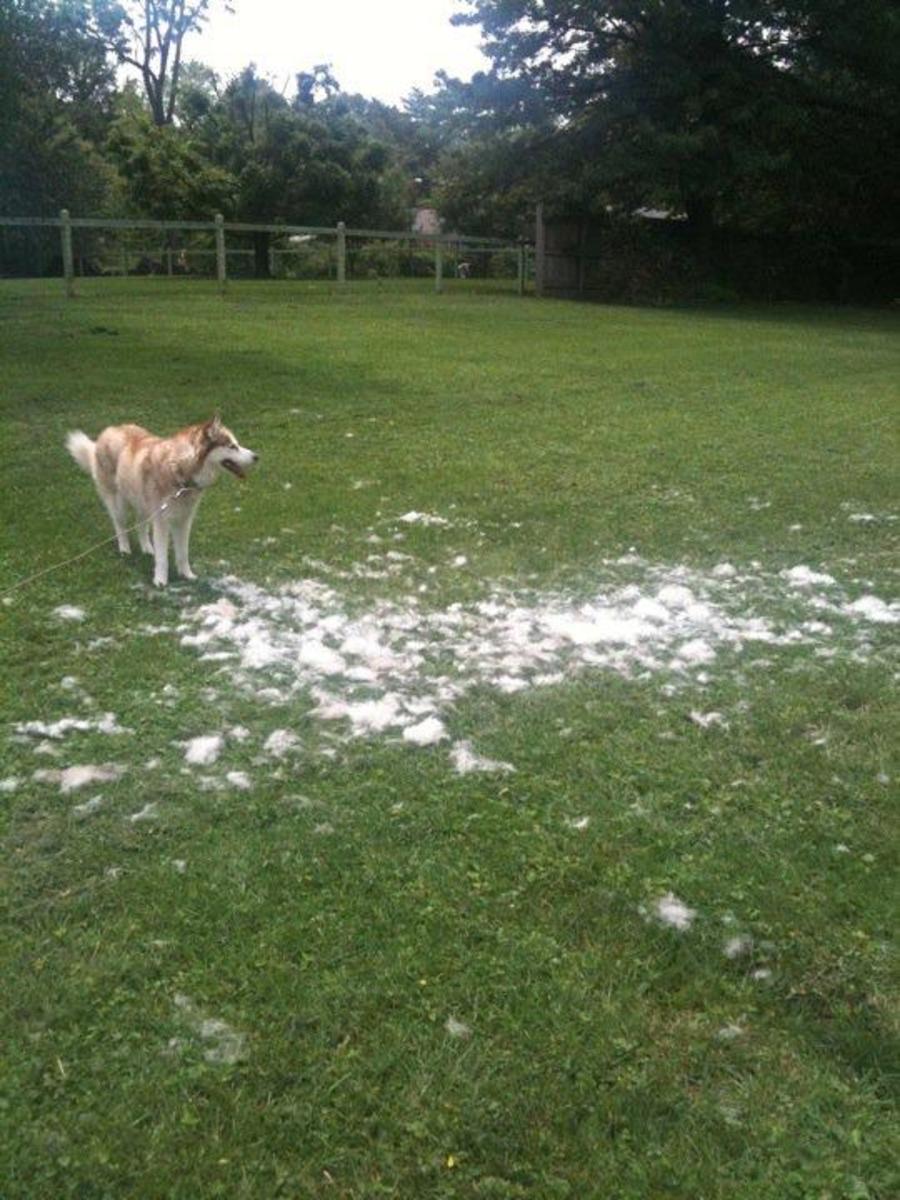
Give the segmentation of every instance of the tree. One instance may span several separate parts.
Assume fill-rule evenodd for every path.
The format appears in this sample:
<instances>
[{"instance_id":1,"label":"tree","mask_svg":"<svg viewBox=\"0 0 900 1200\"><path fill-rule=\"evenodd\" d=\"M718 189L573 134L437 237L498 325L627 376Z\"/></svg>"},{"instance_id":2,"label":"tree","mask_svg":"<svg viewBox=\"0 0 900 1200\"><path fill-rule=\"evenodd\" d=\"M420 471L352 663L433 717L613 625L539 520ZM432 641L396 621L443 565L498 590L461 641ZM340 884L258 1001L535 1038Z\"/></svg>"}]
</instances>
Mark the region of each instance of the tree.
<instances>
[{"instance_id":1,"label":"tree","mask_svg":"<svg viewBox=\"0 0 900 1200\"><path fill-rule=\"evenodd\" d=\"M529 89L546 115L508 113L504 136L521 136L523 118L533 137L523 173L540 174L554 160L562 187L544 198L603 211L653 206L684 214L700 240L717 225L777 228L852 226L872 207L851 201L847 168L884 203L891 194L896 202L896 171L886 180L890 145L897 145L900 61L900 6L869 0L849 6L845 0L609 0L464 0L469 10L457 20L481 24L494 67L483 95L495 88L495 100L485 115L497 120L505 87L513 81ZM479 97L471 95L470 111L477 111Z\"/></svg>"},{"instance_id":2,"label":"tree","mask_svg":"<svg viewBox=\"0 0 900 1200\"><path fill-rule=\"evenodd\" d=\"M200 31L207 19L210 0L126 0L125 4L112 0L93 0L89 30L96 43L115 56L120 64L131 66L139 72L154 124L160 126L173 124L182 69L183 42L188 33Z\"/></svg>"},{"instance_id":3,"label":"tree","mask_svg":"<svg viewBox=\"0 0 900 1200\"><path fill-rule=\"evenodd\" d=\"M792 148L791 162L786 167L780 205L788 211L793 227L861 238L896 238L900 229L900 71L900 6L876 0L857 0L852 6L839 0L794 0L788 12L799 32L791 49L790 71L795 101L780 133Z\"/></svg>"},{"instance_id":4,"label":"tree","mask_svg":"<svg viewBox=\"0 0 900 1200\"><path fill-rule=\"evenodd\" d=\"M651 5L635 0L608 0L600 5L553 0L537 5L527 0L470 0L474 12L463 19L482 23L498 80L516 79L542 98L555 132L553 153L560 153L568 169L577 162L584 200L605 208L610 204L663 206L684 211L697 231L706 230L716 218L718 204L740 184L749 167L764 169L766 149L757 134L765 125L777 72L770 53L776 42L764 22L772 5L762 0L660 0Z\"/></svg>"},{"instance_id":5,"label":"tree","mask_svg":"<svg viewBox=\"0 0 900 1200\"><path fill-rule=\"evenodd\" d=\"M157 126L134 95L125 91L120 102L120 114L111 129L108 141L108 155L116 165L124 182L127 205L133 213L162 220L209 220L212 214L232 209L237 188L235 179L227 172L209 161L201 145L187 132L170 125Z\"/></svg>"},{"instance_id":6,"label":"tree","mask_svg":"<svg viewBox=\"0 0 900 1200\"><path fill-rule=\"evenodd\" d=\"M0 212L55 215L63 205L82 211L99 211L115 195L115 171L104 162L99 151L114 110L114 74L104 55L84 32L86 5L74 2L54 4L41 0L15 0L0 6Z\"/></svg>"},{"instance_id":7,"label":"tree","mask_svg":"<svg viewBox=\"0 0 900 1200\"><path fill-rule=\"evenodd\" d=\"M181 127L193 132L199 130L220 98L221 94L219 78L211 68L196 60L190 60L184 64L181 75L175 110L175 122Z\"/></svg>"},{"instance_id":8,"label":"tree","mask_svg":"<svg viewBox=\"0 0 900 1200\"><path fill-rule=\"evenodd\" d=\"M509 236L514 230L523 233L532 227L536 201L560 190L560 179L567 176L560 166L564 148L560 143L557 117L547 100L524 79L481 72L466 82L438 72L438 89L429 95L415 90L405 101L406 116L411 126L412 164L445 218L454 226L485 235Z\"/></svg>"},{"instance_id":9,"label":"tree","mask_svg":"<svg viewBox=\"0 0 900 1200\"><path fill-rule=\"evenodd\" d=\"M198 131L208 157L235 178L236 190L232 213L243 221L266 223L276 220L309 225L333 225L340 219L349 224L396 222L406 216L404 204L398 203L397 173L389 146L372 137L354 113L353 104L334 90L336 83L322 67L298 76L298 93L289 101L251 66L229 82ZM254 237L256 271L261 277L267 275L270 234L262 232Z\"/></svg>"}]
</instances>

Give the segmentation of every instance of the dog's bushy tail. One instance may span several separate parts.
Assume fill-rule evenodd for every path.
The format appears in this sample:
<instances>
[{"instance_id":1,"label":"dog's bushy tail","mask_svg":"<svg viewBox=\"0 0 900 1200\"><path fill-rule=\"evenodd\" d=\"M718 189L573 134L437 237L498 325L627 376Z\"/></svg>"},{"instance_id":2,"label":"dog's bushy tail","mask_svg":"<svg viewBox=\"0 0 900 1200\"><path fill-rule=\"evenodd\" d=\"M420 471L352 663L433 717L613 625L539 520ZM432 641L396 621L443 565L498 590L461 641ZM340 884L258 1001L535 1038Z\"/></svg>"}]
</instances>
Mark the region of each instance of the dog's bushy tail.
<instances>
[{"instance_id":1,"label":"dog's bushy tail","mask_svg":"<svg viewBox=\"0 0 900 1200\"><path fill-rule=\"evenodd\" d=\"M69 452L81 468L93 476L95 472L95 452L96 446L94 441L81 431L72 431L67 435L66 446Z\"/></svg>"}]
</instances>

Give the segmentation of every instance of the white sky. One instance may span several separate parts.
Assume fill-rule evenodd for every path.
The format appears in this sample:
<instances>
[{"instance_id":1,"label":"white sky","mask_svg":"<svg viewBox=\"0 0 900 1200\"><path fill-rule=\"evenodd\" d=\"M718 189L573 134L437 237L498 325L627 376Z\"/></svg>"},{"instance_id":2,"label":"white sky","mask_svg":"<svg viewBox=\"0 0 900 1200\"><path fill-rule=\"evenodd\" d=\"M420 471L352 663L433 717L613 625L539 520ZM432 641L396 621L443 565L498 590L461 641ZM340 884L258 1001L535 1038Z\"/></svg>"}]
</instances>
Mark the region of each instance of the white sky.
<instances>
[{"instance_id":1,"label":"white sky","mask_svg":"<svg viewBox=\"0 0 900 1200\"><path fill-rule=\"evenodd\" d=\"M251 62L280 89L289 79L288 92L293 92L293 74L321 62L329 63L342 89L396 104L415 87L431 92L435 73L443 67L449 74L466 79L488 63L479 50L480 28L450 26L450 16L465 7L459 0L233 0L234 14L226 13L222 0L216 0L202 35L193 35L185 42L185 57L201 60L226 79Z\"/></svg>"}]
</instances>

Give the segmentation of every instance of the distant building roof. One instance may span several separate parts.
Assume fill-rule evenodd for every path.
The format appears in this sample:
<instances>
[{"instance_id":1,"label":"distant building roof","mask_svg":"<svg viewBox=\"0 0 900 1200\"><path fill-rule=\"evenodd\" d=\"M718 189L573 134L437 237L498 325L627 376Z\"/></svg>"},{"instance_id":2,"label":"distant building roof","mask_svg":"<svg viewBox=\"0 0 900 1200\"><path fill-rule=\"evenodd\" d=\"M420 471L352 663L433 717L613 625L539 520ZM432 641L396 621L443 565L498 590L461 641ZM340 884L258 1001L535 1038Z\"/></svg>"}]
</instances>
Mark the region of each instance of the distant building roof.
<instances>
[{"instance_id":1,"label":"distant building roof","mask_svg":"<svg viewBox=\"0 0 900 1200\"><path fill-rule=\"evenodd\" d=\"M670 221L682 221L687 219L686 214L663 209L641 207L634 210L633 215L647 220Z\"/></svg>"}]
</instances>

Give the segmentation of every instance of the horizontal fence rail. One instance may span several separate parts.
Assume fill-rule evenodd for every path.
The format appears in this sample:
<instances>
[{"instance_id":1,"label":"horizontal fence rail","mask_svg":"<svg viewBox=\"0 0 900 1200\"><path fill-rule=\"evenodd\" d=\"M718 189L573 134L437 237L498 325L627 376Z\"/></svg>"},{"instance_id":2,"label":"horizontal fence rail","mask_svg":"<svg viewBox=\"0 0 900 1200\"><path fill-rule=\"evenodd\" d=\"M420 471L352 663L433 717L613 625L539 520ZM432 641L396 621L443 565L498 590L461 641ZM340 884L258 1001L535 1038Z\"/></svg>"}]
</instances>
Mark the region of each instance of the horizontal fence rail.
<instances>
[{"instance_id":1,"label":"horizontal fence rail","mask_svg":"<svg viewBox=\"0 0 900 1200\"><path fill-rule=\"evenodd\" d=\"M347 227L343 222L330 226L225 221L220 214L208 221L74 217L65 209L56 217L0 217L0 273L63 275L67 297L75 296L76 266L80 275L188 275L215 278L224 294L232 265L232 275L303 279L332 279L343 287L349 279L369 279L387 276L433 277L436 292L442 292L445 278L484 278L514 280L519 294L523 296L532 273L532 247L528 242L443 232L402 231ZM6 235L20 239L10 252ZM153 246L147 246L147 234L158 235ZM19 269L8 272L9 262Z\"/></svg>"},{"instance_id":2,"label":"horizontal fence rail","mask_svg":"<svg viewBox=\"0 0 900 1200\"><path fill-rule=\"evenodd\" d=\"M60 227L67 223L73 228L144 229L167 231L184 229L214 231L219 224L215 221L207 221L99 218L68 217L68 223L65 217L0 217L0 226ZM488 247L508 248L519 243L511 240L452 233L428 233L417 231L380 230L343 226L347 236L389 240L394 239L417 240L431 244L435 241L475 243ZM282 235L334 235L343 223L332 226L309 226L305 225L228 222L223 220L222 224L226 232L254 233L259 232Z\"/></svg>"}]
</instances>

